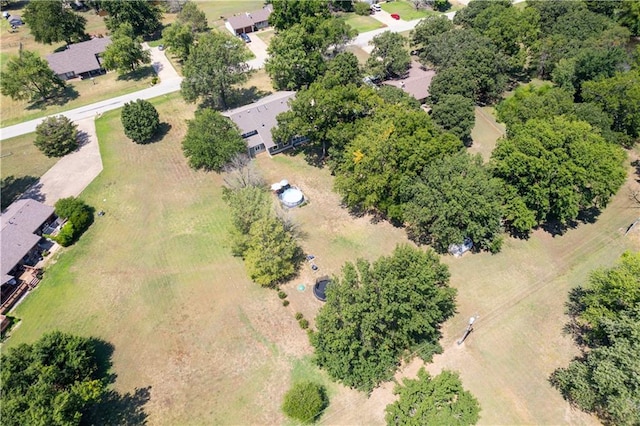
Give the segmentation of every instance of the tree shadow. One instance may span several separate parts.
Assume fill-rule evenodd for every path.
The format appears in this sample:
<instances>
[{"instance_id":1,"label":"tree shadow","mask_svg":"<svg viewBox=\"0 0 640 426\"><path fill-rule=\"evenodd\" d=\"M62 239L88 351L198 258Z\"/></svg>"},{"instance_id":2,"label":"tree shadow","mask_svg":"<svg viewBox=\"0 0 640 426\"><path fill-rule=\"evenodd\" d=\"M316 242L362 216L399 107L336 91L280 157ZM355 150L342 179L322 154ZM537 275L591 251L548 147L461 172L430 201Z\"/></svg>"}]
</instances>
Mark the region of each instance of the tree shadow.
<instances>
[{"instance_id":1,"label":"tree shadow","mask_svg":"<svg viewBox=\"0 0 640 426\"><path fill-rule=\"evenodd\" d=\"M261 98L272 93L268 91L263 91L254 86L247 88L233 88L230 92L228 96L227 103L227 108L230 109L250 104Z\"/></svg>"},{"instance_id":2,"label":"tree shadow","mask_svg":"<svg viewBox=\"0 0 640 426\"><path fill-rule=\"evenodd\" d=\"M581 210L575 220L568 221L567 223L562 223L556 220L549 220L539 226L538 228L542 229L553 237L564 235L568 230L575 229L581 224L594 224L601 213L601 211L598 207L593 206L586 209Z\"/></svg>"},{"instance_id":3,"label":"tree shadow","mask_svg":"<svg viewBox=\"0 0 640 426\"><path fill-rule=\"evenodd\" d=\"M78 131L77 135L78 149L86 145L90 142L90 138L88 133L84 131Z\"/></svg>"},{"instance_id":4,"label":"tree shadow","mask_svg":"<svg viewBox=\"0 0 640 426\"><path fill-rule=\"evenodd\" d=\"M25 107L26 110L44 110L50 106L59 106L64 105L69 102L78 98L80 93L76 90L73 86L67 85L52 97L48 99L39 100L32 103Z\"/></svg>"},{"instance_id":5,"label":"tree shadow","mask_svg":"<svg viewBox=\"0 0 640 426\"><path fill-rule=\"evenodd\" d=\"M640 160L636 160L630 163L635 169L635 173L637 176L636 182L640 183Z\"/></svg>"},{"instance_id":6,"label":"tree shadow","mask_svg":"<svg viewBox=\"0 0 640 426\"><path fill-rule=\"evenodd\" d=\"M42 201L44 197L40 192L41 185L35 185L39 179L34 176L24 176L16 177L12 175L6 177L1 180L0 191L2 195L0 199L1 209L3 210L16 200L22 196L30 187L34 187L33 190L35 197L26 197L35 199L38 201Z\"/></svg>"},{"instance_id":7,"label":"tree shadow","mask_svg":"<svg viewBox=\"0 0 640 426\"><path fill-rule=\"evenodd\" d=\"M152 65L141 67L133 71L120 75L115 79L118 81L138 81L153 77L156 74Z\"/></svg>"},{"instance_id":8,"label":"tree shadow","mask_svg":"<svg viewBox=\"0 0 640 426\"><path fill-rule=\"evenodd\" d=\"M172 127L170 123L165 122L161 122L163 123L160 123L154 135L150 140L143 144L144 145L151 144L159 142L168 134Z\"/></svg>"},{"instance_id":9,"label":"tree shadow","mask_svg":"<svg viewBox=\"0 0 640 426\"><path fill-rule=\"evenodd\" d=\"M151 385L143 388L138 388L132 393L121 394L114 390L108 390L103 396L100 402L96 404L87 412L83 415L80 425L111 425L115 426L126 425L144 425L148 416L143 408L150 399ZM110 343L97 338L92 338L90 342L93 347L98 367L95 375L109 385L114 383L117 375L112 372L112 358L115 347Z\"/></svg>"}]
</instances>

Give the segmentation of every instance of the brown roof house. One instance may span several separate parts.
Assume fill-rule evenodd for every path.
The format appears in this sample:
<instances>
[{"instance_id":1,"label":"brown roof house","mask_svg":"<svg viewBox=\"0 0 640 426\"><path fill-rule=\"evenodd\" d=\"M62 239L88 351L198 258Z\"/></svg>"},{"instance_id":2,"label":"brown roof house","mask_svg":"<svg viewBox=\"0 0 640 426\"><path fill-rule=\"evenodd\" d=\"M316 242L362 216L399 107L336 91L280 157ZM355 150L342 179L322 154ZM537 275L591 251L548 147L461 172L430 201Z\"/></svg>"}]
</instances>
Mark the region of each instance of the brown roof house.
<instances>
[{"instance_id":1,"label":"brown roof house","mask_svg":"<svg viewBox=\"0 0 640 426\"><path fill-rule=\"evenodd\" d=\"M104 37L100 38L94 38L87 41L69 45L65 50L51 54L46 57L50 67L62 80L67 80L78 76L87 77L104 73L100 56L111 43L110 37Z\"/></svg>"},{"instance_id":2,"label":"brown roof house","mask_svg":"<svg viewBox=\"0 0 640 426\"><path fill-rule=\"evenodd\" d=\"M427 70L419 63L413 60L409 70L408 75L401 79L387 80L382 83L388 85L400 88L405 92L419 101L424 102L429 95L429 88L432 80L436 73L434 70Z\"/></svg>"},{"instance_id":3,"label":"brown roof house","mask_svg":"<svg viewBox=\"0 0 640 426\"><path fill-rule=\"evenodd\" d=\"M43 204L33 199L21 199L11 204L0 217L1 261L1 283L3 287L7 284L16 284L16 276L23 265L38 262L41 251L37 246L41 239L42 234L55 219L54 208Z\"/></svg>"},{"instance_id":4,"label":"brown roof house","mask_svg":"<svg viewBox=\"0 0 640 426\"><path fill-rule=\"evenodd\" d=\"M232 16L226 19L225 26L232 34L237 35L244 33L250 33L269 26L269 17L272 11L271 5L267 5L261 9L252 12L248 12Z\"/></svg>"},{"instance_id":5,"label":"brown roof house","mask_svg":"<svg viewBox=\"0 0 640 426\"><path fill-rule=\"evenodd\" d=\"M276 117L281 113L289 110L289 100L295 97L295 92L291 91L281 91L265 97L251 104L221 113L230 119L238 126L243 137L246 141L249 154L252 156L265 151L272 155L294 147L307 141L307 138L303 136L296 137L289 141L274 141L272 135L271 130L277 125L277 121Z\"/></svg>"}]
</instances>

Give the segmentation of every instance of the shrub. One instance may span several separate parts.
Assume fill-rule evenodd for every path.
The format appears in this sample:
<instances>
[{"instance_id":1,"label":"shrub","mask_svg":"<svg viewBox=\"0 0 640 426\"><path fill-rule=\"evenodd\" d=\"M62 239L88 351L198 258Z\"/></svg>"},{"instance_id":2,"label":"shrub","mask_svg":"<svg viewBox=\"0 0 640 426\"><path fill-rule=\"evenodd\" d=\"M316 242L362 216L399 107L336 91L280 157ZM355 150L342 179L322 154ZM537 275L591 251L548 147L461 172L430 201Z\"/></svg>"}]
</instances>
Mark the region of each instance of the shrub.
<instances>
[{"instance_id":1,"label":"shrub","mask_svg":"<svg viewBox=\"0 0 640 426\"><path fill-rule=\"evenodd\" d=\"M159 116L154 106L146 100L139 99L136 101L125 104L122 110L121 117L125 135L136 143L142 144L147 143L153 138L159 126Z\"/></svg>"},{"instance_id":2,"label":"shrub","mask_svg":"<svg viewBox=\"0 0 640 426\"><path fill-rule=\"evenodd\" d=\"M370 13L371 6L367 3L363 1L359 1L354 4L354 11L357 15L366 16L370 15L371 11Z\"/></svg>"},{"instance_id":3,"label":"shrub","mask_svg":"<svg viewBox=\"0 0 640 426\"><path fill-rule=\"evenodd\" d=\"M280 299L284 299L288 296L287 295L284 291L279 290L278 292L278 296Z\"/></svg>"},{"instance_id":4,"label":"shrub","mask_svg":"<svg viewBox=\"0 0 640 426\"><path fill-rule=\"evenodd\" d=\"M302 329L308 329L309 327L309 322L308 320L303 318L299 320L299 324Z\"/></svg>"},{"instance_id":5,"label":"shrub","mask_svg":"<svg viewBox=\"0 0 640 426\"><path fill-rule=\"evenodd\" d=\"M34 144L46 157L62 157L72 152L78 148L78 135L77 126L65 116L60 115L46 118L36 127L36 136Z\"/></svg>"},{"instance_id":6,"label":"shrub","mask_svg":"<svg viewBox=\"0 0 640 426\"><path fill-rule=\"evenodd\" d=\"M94 218L94 209L80 200L74 197L69 197L58 200L55 205L55 214L61 218L67 219L67 223L63 227L58 235L51 238L63 246L67 246L71 244L79 238L93 222Z\"/></svg>"},{"instance_id":7,"label":"shrub","mask_svg":"<svg viewBox=\"0 0 640 426\"><path fill-rule=\"evenodd\" d=\"M295 318L296 320L300 320L304 317L302 313L298 312L295 314Z\"/></svg>"},{"instance_id":8,"label":"shrub","mask_svg":"<svg viewBox=\"0 0 640 426\"><path fill-rule=\"evenodd\" d=\"M159 79L157 75L154 75L151 79L151 83L152 85L156 85L158 83Z\"/></svg>"},{"instance_id":9,"label":"shrub","mask_svg":"<svg viewBox=\"0 0 640 426\"><path fill-rule=\"evenodd\" d=\"M287 306L288 306L290 302L287 300L283 300L282 303L282 305L286 307Z\"/></svg>"},{"instance_id":10,"label":"shrub","mask_svg":"<svg viewBox=\"0 0 640 426\"><path fill-rule=\"evenodd\" d=\"M324 409L328 406L329 402L324 386L312 382L306 381L295 384L285 395L282 408L283 412L289 417L306 424L312 423L317 420Z\"/></svg>"},{"instance_id":11,"label":"shrub","mask_svg":"<svg viewBox=\"0 0 640 426\"><path fill-rule=\"evenodd\" d=\"M74 241L75 230L73 225L71 221L67 221L63 226L57 235L50 237L59 244L64 247L71 245Z\"/></svg>"}]
</instances>

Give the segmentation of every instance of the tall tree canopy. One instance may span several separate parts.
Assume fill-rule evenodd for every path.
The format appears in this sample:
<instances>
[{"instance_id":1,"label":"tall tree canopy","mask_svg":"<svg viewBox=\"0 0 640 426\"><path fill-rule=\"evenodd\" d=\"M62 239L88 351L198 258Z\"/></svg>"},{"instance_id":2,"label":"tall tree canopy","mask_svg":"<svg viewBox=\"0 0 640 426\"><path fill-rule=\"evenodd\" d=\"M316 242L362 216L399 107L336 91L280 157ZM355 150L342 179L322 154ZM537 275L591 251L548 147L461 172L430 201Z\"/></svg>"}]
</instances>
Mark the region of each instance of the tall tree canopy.
<instances>
[{"instance_id":1,"label":"tall tree canopy","mask_svg":"<svg viewBox=\"0 0 640 426\"><path fill-rule=\"evenodd\" d=\"M266 62L265 69L272 79L275 88L291 90L298 89L308 85L325 72L326 66L325 61L331 50L331 53L339 52L357 33L342 20L315 17L305 19L302 23L296 24L285 30L280 32L272 39L268 49L269 57Z\"/></svg>"},{"instance_id":2,"label":"tall tree canopy","mask_svg":"<svg viewBox=\"0 0 640 426\"><path fill-rule=\"evenodd\" d=\"M28 2L24 10L23 15L25 23L29 26L31 34L34 36L36 42L50 44L61 41L65 41L68 45L73 41L81 40L85 35L85 26L87 22L85 18L75 13L69 8L65 7L65 2L62 0L33 0Z\"/></svg>"},{"instance_id":3,"label":"tall tree canopy","mask_svg":"<svg viewBox=\"0 0 640 426\"><path fill-rule=\"evenodd\" d=\"M197 45L191 49L188 57L184 64L183 71L184 79L181 84L181 92L184 99L188 102L194 102L201 99L205 105L222 109L227 109L229 96L233 90L233 86L247 81L250 70L246 62L248 54L241 40L231 35L217 31L200 35Z\"/></svg>"},{"instance_id":4,"label":"tall tree canopy","mask_svg":"<svg viewBox=\"0 0 640 426\"><path fill-rule=\"evenodd\" d=\"M411 59L408 51L405 46L406 41L405 37L400 34L393 32L387 31L383 33L375 36L370 42L374 47L367 61L366 65L372 75L386 79L386 78L401 77L409 70Z\"/></svg>"},{"instance_id":5,"label":"tall tree canopy","mask_svg":"<svg viewBox=\"0 0 640 426\"><path fill-rule=\"evenodd\" d=\"M236 155L246 151L246 145L240 134L238 129L233 122L216 111L209 109L202 109L197 111L193 120L189 120L187 133L183 142L183 151L188 160L190 166L195 169L212 170L218 172Z\"/></svg>"},{"instance_id":6,"label":"tall tree canopy","mask_svg":"<svg viewBox=\"0 0 640 426\"><path fill-rule=\"evenodd\" d=\"M40 424L53 425L79 425L87 411L102 398L106 391L104 382L99 375L99 366L94 347L91 339L55 332L44 335L33 344L22 344L8 350L3 350L1 355L0 386L3 400L0 409L3 424L11 426Z\"/></svg>"},{"instance_id":7,"label":"tall tree canopy","mask_svg":"<svg viewBox=\"0 0 640 426\"><path fill-rule=\"evenodd\" d=\"M108 29L113 32L123 24L127 23L131 25L134 36L147 36L151 35L163 27L160 21L162 14L158 6L153 3L146 0L99 0L99 6L102 10L106 11L109 15L105 20Z\"/></svg>"},{"instance_id":8,"label":"tall tree canopy","mask_svg":"<svg viewBox=\"0 0 640 426\"><path fill-rule=\"evenodd\" d=\"M423 62L433 64L438 71L433 83L437 80L450 79L454 76L441 76L443 70L454 68L465 74L466 81L465 85L471 89L471 94L463 93L458 90L446 94L460 94L474 99L475 103L484 104L492 102L501 95L507 82L508 61L506 57L491 40L472 29L456 29L434 36L419 57ZM460 82L457 78L455 84Z\"/></svg>"},{"instance_id":9,"label":"tall tree canopy","mask_svg":"<svg viewBox=\"0 0 640 426\"><path fill-rule=\"evenodd\" d=\"M494 252L499 251L501 244L501 230L502 208L501 187L499 181L491 176L490 172L484 167L480 156L473 157L464 152L437 159L425 168L421 175L409 190L411 194L405 208L404 217L409 235L421 243L430 243L439 253L445 253L451 244L461 244L467 236L472 239L476 247Z\"/></svg>"},{"instance_id":10,"label":"tall tree canopy","mask_svg":"<svg viewBox=\"0 0 640 426\"><path fill-rule=\"evenodd\" d=\"M412 47L420 50L430 43L433 37L446 32L454 28L453 24L449 18L443 15L430 15L420 21L410 33Z\"/></svg>"},{"instance_id":11,"label":"tall tree canopy","mask_svg":"<svg viewBox=\"0 0 640 426\"><path fill-rule=\"evenodd\" d=\"M106 49L102 56L103 63L104 68L111 70L116 70L121 74L125 74L136 70L142 64L149 64L151 60L149 51L143 50L140 38L135 36L132 27L129 23L123 23L112 35L112 42Z\"/></svg>"},{"instance_id":12,"label":"tall tree canopy","mask_svg":"<svg viewBox=\"0 0 640 426\"><path fill-rule=\"evenodd\" d=\"M438 257L431 251L425 252L407 245L396 247L392 255L380 258L372 264L365 260L344 264L341 277L334 277L332 283L327 288L327 302L320 310L316 318L317 329L311 336L317 362L333 378L351 387L370 392L379 382L390 378L396 370L400 357L414 351L426 360L439 350L439 325L454 313L455 307L455 289L448 287L449 275L447 267L439 262Z\"/></svg>"},{"instance_id":13,"label":"tall tree canopy","mask_svg":"<svg viewBox=\"0 0 640 426\"><path fill-rule=\"evenodd\" d=\"M576 219L580 211L592 207L600 208L606 206L610 198L621 186L625 178L625 170L623 164L626 155L621 148L607 142L586 122L572 121L564 117L555 117L551 120L532 119L514 130L508 138L499 141L492 155L492 163L495 176L499 177L516 191L539 223L549 220L556 220L564 224Z\"/></svg>"},{"instance_id":14,"label":"tall tree canopy","mask_svg":"<svg viewBox=\"0 0 640 426\"><path fill-rule=\"evenodd\" d=\"M51 70L47 62L38 56L35 52L27 51L22 51L19 56L11 57L6 63L4 71L0 72L0 86L2 94L10 97L15 100L28 100L33 101L46 100L52 98L61 94L66 86L64 82Z\"/></svg>"},{"instance_id":15,"label":"tall tree canopy","mask_svg":"<svg viewBox=\"0 0 640 426\"><path fill-rule=\"evenodd\" d=\"M199 9L196 3L192 1L187 1L182 8L177 17L177 21L182 24L188 26L192 33L204 32L208 30L208 22L205 13Z\"/></svg>"},{"instance_id":16,"label":"tall tree canopy","mask_svg":"<svg viewBox=\"0 0 640 426\"><path fill-rule=\"evenodd\" d=\"M640 354L640 253L624 253L617 266L593 272L586 287L571 291L568 308L571 319L569 329L573 331L576 341L582 344L583 353L564 368L557 369L551 376L551 382L567 400L584 411L595 414L607 424L637 426L640 415Z\"/></svg>"},{"instance_id":17,"label":"tall tree canopy","mask_svg":"<svg viewBox=\"0 0 640 426\"><path fill-rule=\"evenodd\" d=\"M418 372L418 379L404 379L402 385L398 384L394 389L394 394L399 395L399 399L386 407L386 421L388 426L418 426L427 425L466 426L476 424L479 418L480 407L478 402L472 394L464 389L457 373L445 370L433 378L422 367Z\"/></svg>"},{"instance_id":18,"label":"tall tree canopy","mask_svg":"<svg viewBox=\"0 0 640 426\"><path fill-rule=\"evenodd\" d=\"M191 29L190 26L179 22L175 22L164 29L162 35L164 44L168 51L177 56L184 62L188 57L195 40L194 34Z\"/></svg>"},{"instance_id":19,"label":"tall tree canopy","mask_svg":"<svg viewBox=\"0 0 640 426\"><path fill-rule=\"evenodd\" d=\"M137 100L125 104L122 109L121 115L121 119L124 129L125 135L136 143L143 144L151 141L160 126L159 115L155 107L149 101L142 99Z\"/></svg>"},{"instance_id":20,"label":"tall tree canopy","mask_svg":"<svg viewBox=\"0 0 640 426\"><path fill-rule=\"evenodd\" d=\"M452 94L439 97L438 102L433 104L431 115L434 122L445 130L451 132L460 139L467 145L471 145L471 131L475 123L475 109L473 100L458 94Z\"/></svg>"},{"instance_id":21,"label":"tall tree canopy","mask_svg":"<svg viewBox=\"0 0 640 426\"><path fill-rule=\"evenodd\" d=\"M270 25L279 30L286 30L296 24L302 23L303 20L308 17L320 17L325 19L331 17L327 0L271 0L273 10L269 18Z\"/></svg>"},{"instance_id":22,"label":"tall tree canopy","mask_svg":"<svg viewBox=\"0 0 640 426\"><path fill-rule=\"evenodd\" d=\"M585 82L582 87L582 96L585 101L592 102L598 105L605 111L612 115L613 121L613 130L625 133L636 142L640 136L640 70L636 69L623 73L619 73L610 78Z\"/></svg>"},{"instance_id":23,"label":"tall tree canopy","mask_svg":"<svg viewBox=\"0 0 640 426\"><path fill-rule=\"evenodd\" d=\"M342 160L335 168L335 190L341 194L346 205L351 208L377 211L393 219L402 221L402 212L409 186L428 164L436 158L456 152L463 146L459 139L447 133L442 133L434 127L429 116L422 111L404 111L392 105L381 109L361 126L360 132L346 145Z\"/></svg>"}]
</instances>

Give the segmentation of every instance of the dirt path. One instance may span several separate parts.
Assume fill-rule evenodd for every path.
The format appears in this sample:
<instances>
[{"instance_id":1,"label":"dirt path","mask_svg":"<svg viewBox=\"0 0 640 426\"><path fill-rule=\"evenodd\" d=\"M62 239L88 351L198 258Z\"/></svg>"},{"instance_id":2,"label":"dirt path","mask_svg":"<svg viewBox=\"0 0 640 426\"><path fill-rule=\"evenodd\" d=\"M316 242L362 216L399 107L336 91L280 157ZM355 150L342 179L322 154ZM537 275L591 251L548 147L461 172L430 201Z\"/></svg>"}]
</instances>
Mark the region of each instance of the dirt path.
<instances>
[{"instance_id":1,"label":"dirt path","mask_svg":"<svg viewBox=\"0 0 640 426\"><path fill-rule=\"evenodd\" d=\"M53 206L58 199L78 195L92 182L103 169L96 132L94 118L88 118L77 122L82 146L76 151L62 158L50 169L28 191L23 194L22 198L32 198Z\"/></svg>"}]
</instances>

